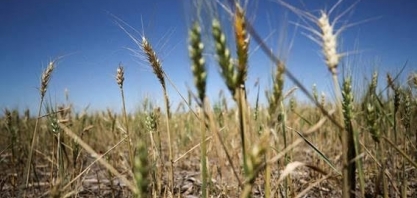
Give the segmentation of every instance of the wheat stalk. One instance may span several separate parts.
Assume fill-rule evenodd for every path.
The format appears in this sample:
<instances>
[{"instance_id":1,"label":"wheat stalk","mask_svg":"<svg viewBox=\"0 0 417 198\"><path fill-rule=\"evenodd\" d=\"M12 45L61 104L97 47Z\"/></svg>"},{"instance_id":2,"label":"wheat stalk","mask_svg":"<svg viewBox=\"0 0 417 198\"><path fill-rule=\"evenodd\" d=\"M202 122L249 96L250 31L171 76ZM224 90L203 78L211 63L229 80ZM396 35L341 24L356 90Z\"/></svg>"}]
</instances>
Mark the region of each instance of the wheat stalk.
<instances>
[{"instance_id":1,"label":"wheat stalk","mask_svg":"<svg viewBox=\"0 0 417 198\"><path fill-rule=\"evenodd\" d=\"M246 122L247 116L247 107L245 89L244 83L247 75L247 60L248 40L246 37L246 30L244 13L242 9L237 9L235 16L235 20L236 48L237 46L239 64L236 68L233 63L229 48L227 46L226 37L218 19L214 18L212 22L212 34L216 50L217 60L220 67L220 71L222 76L225 81L226 85L238 106L239 126L241 141L243 161L243 168L246 177L249 177L247 162L246 148L247 146L245 135L246 128L248 127Z\"/></svg>"},{"instance_id":2,"label":"wheat stalk","mask_svg":"<svg viewBox=\"0 0 417 198\"><path fill-rule=\"evenodd\" d=\"M343 175L343 180L348 184L349 188L349 192L350 196L354 196L354 194L356 187L356 179L355 174L357 168L358 170L361 190L362 195L364 195L364 187L363 176L361 167L362 167L361 161L359 158L355 163L356 154L360 152L358 147L356 146L358 141L358 135L354 131L352 121L353 123L353 114L354 108L353 99L354 101L352 90L352 81L350 77L344 79L342 95L343 100L342 105L343 115L345 126L345 131L342 137L343 140L346 145L345 149L347 149L346 154L348 164L345 164L347 171L347 175Z\"/></svg>"},{"instance_id":3,"label":"wheat stalk","mask_svg":"<svg viewBox=\"0 0 417 198\"><path fill-rule=\"evenodd\" d=\"M202 113L200 117L202 121L200 124L201 135L201 139L200 143L201 147L201 165L202 187L202 197L204 198L208 197L207 180L208 175L206 157L207 159L206 150L206 126L209 127L206 123L205 98L207 73L205 66L205 61L203 55L204 45L201 40L201 27L197 21L193 23L193 24L189 32L189 55L192 62L191 69L193 73L195 86L197 87L199 103Z\"/></svg>"},{"instance_id":4,"label":"wheat stalk","mask_svg":"<svg viewBox=\"0 0 417 198\"><path fill-rule=\"evenodd\" d=\"M124 123L126 131L126 135L128 140L129 156L129 162L131 167L133 168L134 162L134 157L133 148L132 137L130 133L128 119L126 107L125 100L123 85L125 79L124 76L124 68L120 63L116 71L116 82L119 86L121 94L122 100L122 109L124 121Z\"/></svg>"},{"instance_id":5,"label":"wheat stalk","mask_svg":"<svg viewBox=\"0 0 417 198\"><path fill-rule=\"evenodd\" d=\"M121 89L123 88L123 84L125 79L124 76L124 67L120 64L118 68L117 67L116 76L116 81L120 88Z\"/></svg>"},{"instance_id":6,"label":"wheat stalk","mask_svg":"<svg viewBox=\"0 0 417 198\"><path fill-rule=\"evenodd\" d=\"M355 4L353 4L338 16L331 22L329 16L332 12L343 0L339 0L328 12L321 10L319 18L307 12L304 12L280 0L280 3L287 7L318 26L318 31L313 28L300 25L302 27L310 31L313 35L306 35L321 46L324 57L325 63L332 75L334 90L336 97L336 103L339 111L339 119L342 119L344 116L342 112L342 101L339 96L341 92L337 75L337 68L340 62L340 58L344 55L337 51L338 44L337 40L339 35L347 26L346 26L335 31L335 25L340 18L350 10L352 9ZM354 144L350 144L348 138L353 135L350 130L340 130L345 134L341 135L343 153L342 157L344 166L343 171L343 197L346 198L354 195L351 190L356 186L352 186L354 172L351 172L353 164L349 162L349 153L353 149L355 149Z\"/></svg>"},{"instance_id":7,"label":"wheat stalk","mask_svg":"<svg viewBox=\"0 0 417 198\"><path fill-rule=\"evenodd\" d=\"M25 187L28 187L29 182L31 165L32 161L33 153L35 146L37 135L38 126L41 113L41 111L44 99L47 89L49 83L52 76L52 72L54 71L56 62L54 61L50 61L47 67L42 74L41 79L41 85L40 90L39 88L41 98L40 101L38 111L38 117L37 117L32 138L31 145L28 158L26 165L26 176ZM25 193L24 197L26 197L26 190Z\"/></svg>"},{"instance_id":8,"label":"wheat stalk","mask_svg":"<svg viewBox=\"0 0 417 198\"><path fill-rule=\"evenodd\" d=\"M141 47L146 56L149 63L153 69L154 74L155 74L159 81L162 87L164 95L164 99L166 114L166 121L168 141L169 155L170 168L169 169L169 184L171 192L172 193L174 193L174 170L173 159L172 140L169 123L170 117L171 116L170 109L168 94L167 93L165 81L164 74L161 63L152 47L145 37L142 37L142 40Z\"/></svg>"}]
</instances>

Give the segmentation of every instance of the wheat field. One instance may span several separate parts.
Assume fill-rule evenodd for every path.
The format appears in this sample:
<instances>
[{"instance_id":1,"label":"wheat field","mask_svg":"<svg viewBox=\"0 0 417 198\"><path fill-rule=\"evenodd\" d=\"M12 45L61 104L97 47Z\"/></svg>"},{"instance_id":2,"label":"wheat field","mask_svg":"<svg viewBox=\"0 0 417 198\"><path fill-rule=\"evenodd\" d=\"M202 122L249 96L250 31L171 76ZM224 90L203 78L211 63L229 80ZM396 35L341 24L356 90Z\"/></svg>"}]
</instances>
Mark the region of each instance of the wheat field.
<instances>
[{"instance_id":1,"label":"wheat field","mask_svg":"<svg viewBox=\"0 0 417 198\"><path fill-rule=\"evenodd\" d=\"M104 109L96 112L81 111L76 112L71 101L61 104L54 104L45 97L57 67L57 60L51 61L41 75L39 87L39 111L33 112L5 108L1 117L0 130L0 197L253 197L417 197L417 73L409 73L407 79L399 79L397 75L376 70L359 90L355 87L358 77L340 72L339 68L346 55L339 47L338 42L341 30L334 27L336 22L329 19L330 12L323 10L317 15L300 10L285 2L280 3L313 24L307 30L322 49L323 67L327 67L332 80L335 99L330 101L325 95L320 95L314 86L301 84L296 74L291 73L283 59L270 51L267 43L260 38L257 31L247 19L245 6L233 1L224 4L231 19L227 25L214 14L209 18L195 17L188 31L188 50L194 88L185 93L176 92L183 98L177 106L172 106L166 87L176 87L164 71L164 66L150 41L143 35L138 37L125 31L137 46L136 54L146 62L160 84L164 105L159 107L149 99L141 100L141 108L131 114L126 108L124 90L125 71L123 65L115 65L114 83L120 88L121 110ZM246 82L249 70L249 45L258 45L274 65L274 71L271 75L272 87L266 91L267 103L250 103L247 98ZM210 101L207 96L207 56L213 58L226 87L220 91L216 101ZM294 96L295 91L305 94L310 102L300 101ZM233 27L233 36L225 33L224 26ZM203 19L210 22L211 28L202 29ZM202 38L208 34L212 45L206 45ZM286 82L291 82L295 87L286 88ZM214 54L207 55L206 50L211 50Z\"/></svg>"}]
</instances>

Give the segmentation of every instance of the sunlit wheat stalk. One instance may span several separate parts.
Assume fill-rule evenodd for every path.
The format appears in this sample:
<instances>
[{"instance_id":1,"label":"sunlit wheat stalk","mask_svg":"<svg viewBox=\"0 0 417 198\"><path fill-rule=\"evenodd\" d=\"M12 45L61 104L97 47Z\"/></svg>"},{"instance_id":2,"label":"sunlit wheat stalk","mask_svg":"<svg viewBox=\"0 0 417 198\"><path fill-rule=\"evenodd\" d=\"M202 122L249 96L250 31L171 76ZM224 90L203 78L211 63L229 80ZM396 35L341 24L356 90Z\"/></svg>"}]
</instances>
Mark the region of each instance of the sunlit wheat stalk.
<instances>
[{"instance_id":1,"label":"sunlit wheat stalk","mask_svg":"<svg viewBox=\"0 0 417 198\"><path fill-rule=\"evenodd\" d=\"M239 112L239 118L241 141L242 147L243 165L245 174L247 173L246 156L246 149L244 131L243 125L244 121L242 118L243 116L242 107L243 109L242 99L244 99L240 85L236 84L237 73L233 64L231 56L230 51L227 46L226 37L222 30L219 20L215 18L212 22L212 33L216 50L217 57L217 61L220 67L220 71L226 84L234 99L237 103Z\"/></svg>"},{"instance_id":2,"label":"sunlit wheat stalk","mask_svg":"<svg viewBox=\"0 0 417 198\"><path fill-rule=\"evenodd\" d=\"M169 154L169 161L170 165L169 172L169 184L171 192L172 193L174 193L174 170L173 159L172 140L169 123L170 117L170 108L168 95L167 93L165 81L164 74L161 63L152 47L145 37L142 37L142 40L141 47L146 56L149 63L153 69L154 74L155 74L159 81L162 87L164 95L165 108L166 112L166 126L167 126L166 130L167 130Z\"/></svg>"},{"instance_id":3,"label":"sunlit wheat stalk","mask_svg":"<svg viewBox=\"0 0 417 198\"><path fill-rule=\"evenodd\" d=\"M31 145L28 158L26 165L26 176L25 187L27 188L29 183L30 173L30 169L32 161L33 151L34 150L36 141L37 135L38 126L41 114L42 104L43 106L44 99L48 86L49 83L52 76L52 73L55 68L55 61L50 61L47 67L42 74L41 80L40 95L41 96L39 105L38 110L38 117L37 117L32 137ZM25 195L24 195L25 198L27 196ZM26 194L26 190L25 193Z\"/></svg>"},{"instance_id":4,"label":"sunlit wheat stalk","mask_svg":"<svg viewBox=\"0 0 417 198\"><path fill-rule=\"evenodd\" d=\"M246 20L244 11L238 3L236 3L235 11L234 16L234 23L235 41L237 57L237 65L233 65L235 72L233 82L234 80L234 87L236 95L234 97L238 104L239 121L243 159L244 172L246 178L252 177L251 175L255 172L249 168L247 158L246 148L248 147L249 140L245 134L249 126L247 126L247 114L248 108L246 98L246 93L245 82L247 77L248 63L248 58L249 38L247 34L246 25ZM255 156L260 158L263 153L260 155ZM253 186L253 183L249 185Z\"/></svg>"},{"instance_id":5,"label":"sunlit wheat stalk","mask_svg":"<svg viewBox=\"0 0 417 198\"><path fill-rule=\"evenodd\" d=\"M212 33L217 57L217 61L220 67L220 72L224 80L227 87L231 93L233 98L237 104L239 126L241 141L243 161L243 166L245 177L249 177L250 173L248 168L246 151L247 147L247 138L246 140L245 135L247 120L247 107L245 87L245 82L247 74L248 54L249 39L247 35L246 24L246 20L243 9L237 4L235 4L234 22L233 23L236 39L235 41L237 54L237 65L234 64L231 55L230 51L227 45L226 38L218 19L214 18L212 21Z\"/></svg>"},{"instance_id":6,"label":"sunlit wheat stalk","mask_svg":"<svg viewBox=\"0 0 417 198\"><path fill-rule=\"evenodd\" d=\"M128 139L129 156L130 164L131 168L133 168L134 158L133 148L132 141L132 137L129 130L129 126L126 108L125 101L125 99L123 85L125 79L124 76L124 67L121 65L119 65L117 69L116 77L116 81L119 86L121 94L122 100L122 108L124 123Z\"/></svg>"}]
</instances>

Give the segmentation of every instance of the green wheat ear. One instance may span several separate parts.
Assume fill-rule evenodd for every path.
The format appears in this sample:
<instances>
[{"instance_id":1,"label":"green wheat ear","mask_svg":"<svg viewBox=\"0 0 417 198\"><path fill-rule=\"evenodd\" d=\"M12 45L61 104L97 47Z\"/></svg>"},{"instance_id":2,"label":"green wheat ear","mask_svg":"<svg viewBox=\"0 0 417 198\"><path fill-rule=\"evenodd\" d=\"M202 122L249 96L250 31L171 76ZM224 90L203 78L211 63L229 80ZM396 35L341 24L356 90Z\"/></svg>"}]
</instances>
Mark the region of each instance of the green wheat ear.
<instances>
[{"instance_id":1,"label":"green wheat ear","mask_svg":"<svg viewBox=\"0 0 417 198\"><path fill-rule=\"evenodd\" d=\"M218 64L220 65L220 70L221 74L225 81L227 87L233 96L235 96L236 88L236 83L237 75L234 68L229 48L227 46L226 37L222 30L220 23L218 19L213 19L212 24L212 34L214 39L217 57Z\"/></svg>"},{"instance_id":2,"label":"green wheat ear","mask_svg":"<svg viewBox=\"0 0 417 198\"><path fill-rule=\"evenodd\" d=\"M380 133L378 129L376 119L377 121L376 114L376 113L374 105L373 106L372 102L368 102L367 104L366 111L366 121L369 131L371 134L372 139L377 143L381 142L380 141Z\"/></svg>"},{"instance_id":3,"label":"green wheat ear","mask_svg":"<svg viewBox=\"0 0 417 198\"><path fill-rule=\"evenodd\" d=\"M268 110L269 112L269 116L274 116L278 108L283 97L284 79L285 66L282 64L280 64L276 66L276 71L274 72L273 81L273 86L272 93L267 92L267 97L269 106Z\"/></svg>"},{"instance_id":4,"label":"green wheat ear","mask_svg":"<svg viewBox=\"0 0 417 198\"><path fill-rule=\"evenodd\" d=\"M353 119L353 108L354 110L353 103L353 97L351 83L351 79L349 78L344 80L342 94L343 100L342 105L343 109L343 113L345 120L345 125L348 126Z\"/></svg>"},{"instance_id":5,"label":"green wheat ear","mask_svg":"<svg viewBox=\"0 0 417 198\"><path fill-rule=\"evenodd\" d=\"M205 95L206 87L207 71L206 73L205 63L204 56L203 58L204 45L201 39L201 28L198 22L194 22L192 27L190 31L189 32L189 55L192 61L191 69L192 69L193 74L194 78L194 82L198 91L198 96L201 103L203 103Z\"/></svg>"}]
</instances>

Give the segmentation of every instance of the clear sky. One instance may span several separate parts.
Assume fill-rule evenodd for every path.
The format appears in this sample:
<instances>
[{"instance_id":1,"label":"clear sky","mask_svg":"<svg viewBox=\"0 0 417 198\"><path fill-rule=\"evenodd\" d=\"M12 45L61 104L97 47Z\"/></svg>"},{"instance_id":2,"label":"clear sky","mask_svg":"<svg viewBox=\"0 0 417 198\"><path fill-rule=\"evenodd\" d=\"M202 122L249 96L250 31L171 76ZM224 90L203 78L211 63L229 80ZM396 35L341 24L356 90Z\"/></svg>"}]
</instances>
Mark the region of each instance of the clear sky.
<instances>
[{"instance_id":1,"label":"clear sky","mask_svg":"<svg viewBox=\"0 0 417 198\"><path fill-rule=\"evenodd\" d=\"M190 70L187 47L187 30L194 13L190 6L191 0L95 0L70 0L65 1L45 0L40 1L21 0L17 1L0 1L0 103L0 108L21 109L29 108L34 112L39 102L39 93L40 75L50 60L63 56L58 62L57 67L53 74L47 94L53 103L64 103L64 90L68 90L70 100L78 111L89 105L91 110L99 110L107 107L117 110L121 105L120 93L114 78L117 66L121 63L125 66L125 92L128 109L133 110L137 108L142 100L148 95L158 106L163 104L161 88L148 65L133 54L129 49L138 50L137 46L117 24L114 15L140 32L144 32L162 60L164 69L181 93L186 95L186 84L194 87ZM406 72L417 71L417 1L411 0L396 1L392 0L362 0L357 3L352 10L344 16L336 27L340 27L344 22L351 23L369 20L349 28L341 34L341 51L358 51L343 60L349 60L351 70L356 75L369 77L374 69L378 69L383 77L388 72L394 73L399 71L402 65L408 60ZM251 1L247 8L249 17L259 33L274 50L281 46L279 50L287 60L287 66L308 88L317 83L319 91L323 91L330 95L331 79L321 57L319 46L302 34L309 32L295 26L292 22L305 24L292 12L272 0ZM257 49L256 43L252 40L248 81L249 99L253 101L255 97L254 83L259 77L262 89L270 87L272 63ZM208 44L207 54L209 74L208 85L208 93L212 101L217 100L219 91L225 87L218 73L218 66L213 63L213 51ZM295 1L288 2L317 16L319 9L328 9L337 1L333 0ZM335 17L356 1L344 0L330 17ZM180 102L180 98L168 82L169 95L174 104ZM276 45L285 34L287 42ZM293 43L292 49L288 48L291 39ZM130 30L136 37L142 36ZM232 42L233 36L227 37ZM296 94L302 97L303 93ZM291 83L287 81L288 88Z\"/></svg>"}]
</instances>

